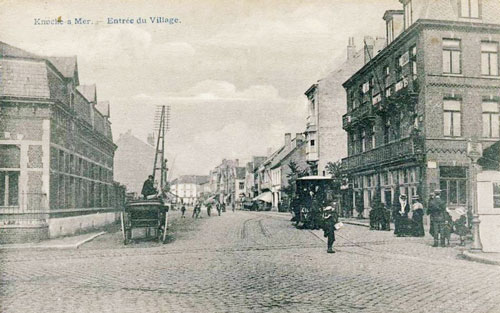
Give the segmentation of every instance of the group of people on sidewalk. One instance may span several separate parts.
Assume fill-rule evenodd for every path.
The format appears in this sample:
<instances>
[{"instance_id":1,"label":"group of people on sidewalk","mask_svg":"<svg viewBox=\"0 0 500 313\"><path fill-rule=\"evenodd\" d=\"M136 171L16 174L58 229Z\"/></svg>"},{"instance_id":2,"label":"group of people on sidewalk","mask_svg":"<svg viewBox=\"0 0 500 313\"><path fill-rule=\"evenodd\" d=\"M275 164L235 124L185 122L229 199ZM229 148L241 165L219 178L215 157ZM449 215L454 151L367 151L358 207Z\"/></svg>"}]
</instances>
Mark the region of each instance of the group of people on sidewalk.
<instances>
[{"instance_id":1,"label":"group of people on sidewalk","mask_svg":"<svg viewBox=\"0 0 500 313\"><path fill-rule=\"evenodd\" d=\"M426 213L418 195L412 196L412 203L409 202L405 194L401 194L398 199L392 206L388 206L375 199L374 206L370 212L370 228L377 230L390 230L391 215L394 223L394 234L399 237L421 237L425 236L424 225L423 221ZM446 202L441 199L441 190L435 190L429 197L427 213L430 217L430 233L434 239L433 247L449 245L450 237L453 232L460 236L461 245L465 245L465 238L469 231L467 224L466 212L462 209L455 209L456 213L460 214L460 218L455 221L453 221L446 207Z\"/></svg>"}]
</instances>

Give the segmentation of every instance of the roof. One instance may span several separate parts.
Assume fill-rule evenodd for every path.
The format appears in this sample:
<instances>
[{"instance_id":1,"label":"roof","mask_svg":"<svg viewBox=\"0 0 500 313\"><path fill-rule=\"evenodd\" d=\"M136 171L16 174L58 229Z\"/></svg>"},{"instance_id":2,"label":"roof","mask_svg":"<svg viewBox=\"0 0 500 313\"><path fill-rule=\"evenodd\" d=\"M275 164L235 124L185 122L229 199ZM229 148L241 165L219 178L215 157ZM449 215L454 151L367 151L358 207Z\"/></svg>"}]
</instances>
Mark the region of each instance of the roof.
<instances>
[{"instance_id":1,"label":"roof","mask_svg":"<svg viewBox=\"0 0 500 313\"><path fill-rule=\"evenodd\" d=\"M96 91L96 85L94 84L90 85L80 85L75 88L90 102L94 102L94 104L97 100Z\"/></svg>"},{"instance_id":2,"label":"roof","mask_svg":"<svg viewBox=\"0 0 500 313\"><path fill-rule=\"evenodd\" d=\"M65 78L70 78L74 77L76 69L77 69L77 60L76 56L71 56L67 57L63 56L64 57L47 57L47 58L57 69Z\"/></svg>"},{"instance_id":3,"label":"roof","mask_svg":"<svg viewBox=\"0 0 500 313\"><path fill-rule=\"evenodd\" d=\"M273 160L270 167L275 168L281 165L283 160L285 159L291 154L300 148L306 143L305 141L301 141L297 143L296 138L294 138L291 144L290 149L286 149L284 146Z\"/></svg>"},{"instance_id":4,"label":"roof","mask_svg":"<svg viewBox=\"0 0 500 313\"><path fill-rule=\"evenodd\" d=\"M104 117L110 117L110 105L109 101L98 101L95 107Z\"/></svg>"},{"instance_id":5,"label":"roof","mask_svg":"<svg viewBox=\"0 0 500 313\"><path fill-rule=\"evenodd\" d=\"M41 59L41 57L32 53L28 52L16 47L14 47L10 45L0 41L0 56L5 57L13 57L28 58Z\"/></svg>"},{"instance_id":6,"label":"roof","mask_svg":"<svg viewBox=\"0 0 500 313\"><path fill-rule=\"evenodd\" d=\"M50 92L47 71L47 67L44 61L39 60L0 59L0 95L5 96L20 97L37 98L50 99Z\"/></svg>"},{"instance_id":7,"label":"roof","mask_svg":"<svg viewBox=\"0 0 500 313\"><path fill-rule=\"evenodd\" d=\"M184 175L179 177L172 181L172 184L195 184L199 185L207 183L209 180L209 176L201 175Z\"/></svg>"}]
</instances>

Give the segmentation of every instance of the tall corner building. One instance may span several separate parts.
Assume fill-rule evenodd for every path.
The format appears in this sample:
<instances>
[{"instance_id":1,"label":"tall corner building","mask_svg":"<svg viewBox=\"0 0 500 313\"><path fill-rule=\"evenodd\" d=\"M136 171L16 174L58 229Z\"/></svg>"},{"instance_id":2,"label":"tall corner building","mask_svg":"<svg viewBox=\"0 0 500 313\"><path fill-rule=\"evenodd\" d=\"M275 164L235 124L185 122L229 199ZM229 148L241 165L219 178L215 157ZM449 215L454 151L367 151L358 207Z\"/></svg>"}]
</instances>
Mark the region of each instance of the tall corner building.
<instances>
[{"instance_id":1,"label":"tall corner building","mask_svg":"<svg viewBox=\"0 0 500 313\"><path fill-rule=\"evenodd\" d=\"M448 206L471 208L471 160L468 155L469 142L480 143L485 149L499 140L499 113L500 91L499 60L500 25L500 2L495 0L400 0L401 8L387 11L384 17L386 24L387 46L343 84L347 93L347 112L343 117L343 128L347 134L348 156L342 160L343 172L349 176L351 206L363 206L369 209L375 192L380 185L382 202L394 203L397 192L406 194L410 197L417 194L426 201L433 190L441 189Z\"/></svg>"}]
</instances>

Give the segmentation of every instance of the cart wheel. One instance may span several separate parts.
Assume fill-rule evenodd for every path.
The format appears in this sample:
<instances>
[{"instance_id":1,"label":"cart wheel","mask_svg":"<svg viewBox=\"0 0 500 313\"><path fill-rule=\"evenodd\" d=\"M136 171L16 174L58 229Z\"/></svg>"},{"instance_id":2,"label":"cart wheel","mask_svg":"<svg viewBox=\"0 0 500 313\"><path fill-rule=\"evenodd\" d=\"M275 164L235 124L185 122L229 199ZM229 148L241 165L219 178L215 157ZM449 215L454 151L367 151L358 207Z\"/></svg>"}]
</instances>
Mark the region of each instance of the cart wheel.
<instances>
[{"instance_id":1,"label":"cart wheel","mask_svg":"<svg viewBox=\"0 0 500 313\"><path fill-rule=\"evenodd\" d=\"M165 225L163 230L162 243L165 243L166 239L166 237L168 226L168 210L165 214L165 222L164 226Z\"/></svg>"},{"instance_id":2,"label":"cart wheel","mask_svg":"<svg viewBox=\"0 0 500 313\"><path fill-rule=\"evenodd\" d=\"M124 244L125 245L127 244L126 231L124 217L124 212L121 212L120 216L121 218L121 223L122 233Z\"/></svg>"}]
</instances>

